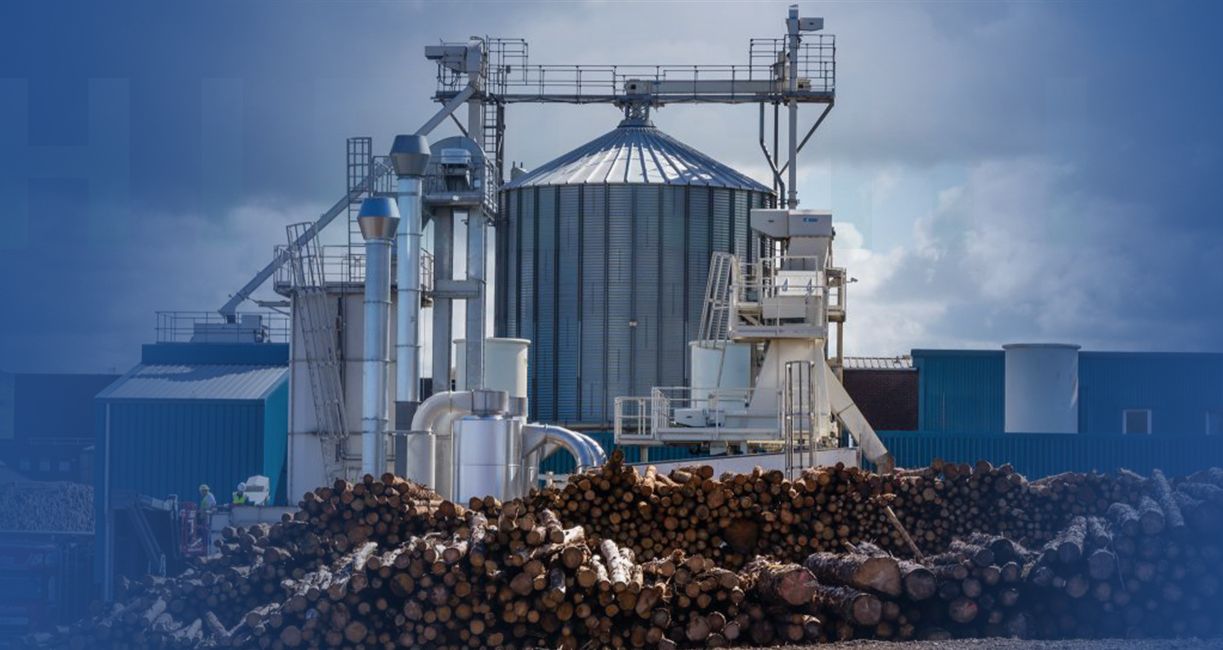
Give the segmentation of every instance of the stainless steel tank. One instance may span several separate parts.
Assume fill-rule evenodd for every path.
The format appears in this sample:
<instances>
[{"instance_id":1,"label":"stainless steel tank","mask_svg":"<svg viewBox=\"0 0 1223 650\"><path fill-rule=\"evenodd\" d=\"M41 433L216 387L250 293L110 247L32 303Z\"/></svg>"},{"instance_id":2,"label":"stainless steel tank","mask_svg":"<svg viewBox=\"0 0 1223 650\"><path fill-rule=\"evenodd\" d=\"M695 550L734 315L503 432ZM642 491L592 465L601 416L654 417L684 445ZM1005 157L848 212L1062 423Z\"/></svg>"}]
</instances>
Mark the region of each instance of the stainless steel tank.
<instances>
[{"instance_id":1,"label":"stainless steel tank","mask_svg":"<svg viewBox=\"0 0 1223 650\"><path fill-rule=\"evenodd\" d=\"M756 256L758 244L748 227L749 209L770 206L771 194L767 187L659 131L646 120L625 120L618 128L504 185L501 197L504 225L498 229L496 335L531 340L533 357L529 377L531 418L543 421L606 424L613 419L613 398L622 395L648 395L651 387L688 385L688 342L697 336L710 256L715 251L732 251L747 260Z\"/></svg>"},{"instance_id":2,"label":"stainless steel tank","mask_svg":"<svg viewBox=\"0 0 1223 650\"><path fill-rule=\"evenodd\" d=\"M454 433L454 470L452 500L465 504L470 498L491 495L504 499L519 496L523 491L522 468L522 420L517 418L506 418L499 416L468 416L459 420Z\"/></svg>"}]
</instances>

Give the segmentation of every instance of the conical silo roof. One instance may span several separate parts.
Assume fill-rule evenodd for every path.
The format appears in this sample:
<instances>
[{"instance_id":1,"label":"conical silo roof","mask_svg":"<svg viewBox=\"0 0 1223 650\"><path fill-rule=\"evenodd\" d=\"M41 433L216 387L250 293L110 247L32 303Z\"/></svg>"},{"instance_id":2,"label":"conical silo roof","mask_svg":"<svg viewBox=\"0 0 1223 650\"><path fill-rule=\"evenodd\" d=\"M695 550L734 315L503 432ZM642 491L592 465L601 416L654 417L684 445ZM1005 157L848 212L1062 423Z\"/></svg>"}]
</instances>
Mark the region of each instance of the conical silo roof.
<instances>
[{"instance_id":1,"label":"conical silo roof","mask_svg":"<svg viewBox=\"0 0 1223 650\"><path fill-rule=\"evenodd\" d=\"M505 184L502 189L542 186L557 186L587 184L646 184L706 186L769 193L771 189L663 132L647 121L625 120L615 129Z\"/></svg>"}]
</instances>

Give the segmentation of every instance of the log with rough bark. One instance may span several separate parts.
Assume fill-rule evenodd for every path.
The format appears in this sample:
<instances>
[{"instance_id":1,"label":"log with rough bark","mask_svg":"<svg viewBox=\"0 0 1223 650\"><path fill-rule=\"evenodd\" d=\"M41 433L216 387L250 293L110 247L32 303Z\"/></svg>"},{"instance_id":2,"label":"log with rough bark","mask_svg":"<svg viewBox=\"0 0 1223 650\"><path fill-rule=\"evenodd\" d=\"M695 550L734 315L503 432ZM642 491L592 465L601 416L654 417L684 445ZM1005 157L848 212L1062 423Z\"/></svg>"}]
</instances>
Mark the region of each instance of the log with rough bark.
<instances>
[{"instance_id":1,"label":"log with rough bark","mask_svg":"<svg viewBox=\"0 0 1223 650\"><path fill-rule=\"evenodd\" d=\"M899 596L902 592L902 586L899 565L895 558L884 556L872 556L854 553L847 554L823 553L811 554L803 564L822 582L849 586L857 589L871 591L890 596Z\"/></svg>"}]
</instances>

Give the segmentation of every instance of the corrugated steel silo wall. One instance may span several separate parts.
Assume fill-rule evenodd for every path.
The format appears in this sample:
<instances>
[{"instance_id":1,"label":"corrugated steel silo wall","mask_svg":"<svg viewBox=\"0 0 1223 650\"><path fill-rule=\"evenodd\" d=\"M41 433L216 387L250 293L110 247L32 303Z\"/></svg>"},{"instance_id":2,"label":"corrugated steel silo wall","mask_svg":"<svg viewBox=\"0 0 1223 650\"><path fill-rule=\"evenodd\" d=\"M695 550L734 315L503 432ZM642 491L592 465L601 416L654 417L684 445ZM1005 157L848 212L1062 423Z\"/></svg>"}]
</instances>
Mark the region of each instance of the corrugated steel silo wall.
<instances>
[{"instance_id":1,"label":"corrugated steel silo wall","mask_svg":"<svg viewBox=\"0 0 1223 650\"><path fill-rule=\"evenodd\" d=\"M610 277L608 247L607 187L603 186L583 186L580 221L582 233L580 247L582 260L578 271L581 275L581 331L579 381L573 382L580 387L580 421L599 422L611 419L604 398L608 375L607 354L609 325L607 319L609 292L607 279Z\"/></svg>"},{"instance_id":2,"label":"corrugated steel silo wall","mask_svg":"<svg viewBox=\"0 0 1223 650\"><path fill-rule=\"evenodd\" d=\"M744 260L754 257L757 245L748 228L750 209L768 204L764 193L682 185L590 184L567 186L532 186L504 191L502 201L506 216L503 253L507 264L499 271L497 291L505 297L497 311L497 333L532 340L529 381L531 417L545 421L606 424L613 420L613 401L617 396L648 395L653 386L675 386L687 384L688 342L696 335L703 301L709 258L714 251L736 251Z\"/></svg>"},{"instance_id":3,"label":"corrugated steel silo wall","mask_svg":"<svg viewBox=\"0 0 1223 650\"><path fill-rule=\"evenodd\" d=\"M1151 409L1151 434L1206 434L1208 414L1223 411L1223 354L1173 354L1082 352L1079 358L1079 433L1116 434L1122 432L1122 411L1129 409Z\"/></svg>"},{"instance_id":4,"label":"corrugated steel silo wall","mask_svg":"<svg viewBox=\"0 0 1223 650\"><path fill-rule=\"evenodd\" d=\"M1004 429L1004 353L1000 351L958 350L912 350L913 364L919 373L919 429L928 432L959 433L1001 433Z\"/></svg>"}]
</instances>

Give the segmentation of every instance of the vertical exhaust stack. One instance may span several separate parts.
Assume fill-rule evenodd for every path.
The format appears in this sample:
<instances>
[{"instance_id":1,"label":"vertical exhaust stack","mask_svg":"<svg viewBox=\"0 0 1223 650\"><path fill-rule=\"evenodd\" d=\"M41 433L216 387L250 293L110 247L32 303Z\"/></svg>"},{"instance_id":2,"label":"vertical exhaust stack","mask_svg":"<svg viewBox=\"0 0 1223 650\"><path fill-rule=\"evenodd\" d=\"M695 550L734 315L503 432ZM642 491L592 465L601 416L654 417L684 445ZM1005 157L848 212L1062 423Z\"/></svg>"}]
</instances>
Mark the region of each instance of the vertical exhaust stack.
<instances>
[{"instance_id":1,"label":"vertical exhaust stack","mask_svg":"<svg viewBox=\"0 0 1223 650\"><path fill-rule=\"evenodd\" d=\"M395 203L388 198L376 197L363 201L358 217L359 226L365 240L366 262L364 305L364 352L362 394L362 473L379 477L386 469L386 436L388 427L387 378L389 366L389 335L391 260L391 247L401 218Z\"/></svg>"},{"instance_id":2,"label":"vertical exhaust stack","mask_svg":"<svg viewBox=\"0 0 1223 650\"><path fill-rule=\"evenodd\" d=\"M430 158L428 139L420 135L397 135L393 143L390 156L398 181L398 210L403 222L397 236L398 263L396 269L397 297L395 421L399 429L405 429L412 420L420 401L420 345L421 277L422 193L423 177Z\"/></svg>"}]
</instances>

